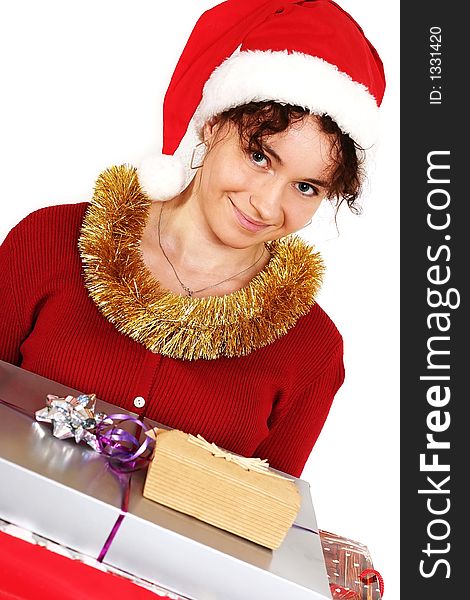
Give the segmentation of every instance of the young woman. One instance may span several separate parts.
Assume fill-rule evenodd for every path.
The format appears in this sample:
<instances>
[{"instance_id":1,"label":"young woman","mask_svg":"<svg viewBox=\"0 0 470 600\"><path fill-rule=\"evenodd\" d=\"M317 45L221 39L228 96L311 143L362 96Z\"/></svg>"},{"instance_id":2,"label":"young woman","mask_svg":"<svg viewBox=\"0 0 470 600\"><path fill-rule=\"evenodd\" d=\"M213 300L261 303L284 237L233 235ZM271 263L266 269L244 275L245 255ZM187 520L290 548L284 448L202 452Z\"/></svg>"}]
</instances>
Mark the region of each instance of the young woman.
<instances>
[{"instance_id":1,"label":"young woman","mask_svg":"<svg viewBox=\"0 0 470 600\"><path fill-rule=\"evenodd\" d=\"M325 421L335 394L343 380L342 339L334 324L315 301L323 270L321 258L294 233L309 222L324 197L353 206L360 188L362 162L374 140L374 127L385 84L381 61L355 21L331 1L288 2L228 0L201 15L180 58L165 96L163 154L135 168L129 165L113 166L99 176L91 203L52 206L32 213L12 230L0 249L0 358L132 410L136 410L161 423L198 435L236 453L264 458L275 468L299 476Z\"/></svg>"}]
</instances>

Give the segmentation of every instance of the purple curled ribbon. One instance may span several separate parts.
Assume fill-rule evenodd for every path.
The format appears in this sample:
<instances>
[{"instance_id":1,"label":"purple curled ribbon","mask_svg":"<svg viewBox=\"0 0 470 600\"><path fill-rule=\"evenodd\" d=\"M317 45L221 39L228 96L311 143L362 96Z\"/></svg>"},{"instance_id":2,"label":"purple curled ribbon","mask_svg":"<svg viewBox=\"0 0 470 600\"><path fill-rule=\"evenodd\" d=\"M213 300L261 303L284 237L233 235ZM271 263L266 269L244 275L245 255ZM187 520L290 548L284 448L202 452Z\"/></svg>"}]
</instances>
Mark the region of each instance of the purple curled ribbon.
<instances>
[{"instance_id":1,"label":"purple curled ribbon","mask_svg":"<svg viewBox=\"0 0 470 600\"><path fill-rule=\"evenodd\" d=\"M144 468L150 461L152 454L154 440L147 436L141 444L136 436L119 425L124 422L129 422L140 428L145 432L150 429L138 418L128 415L116 413L108 416L108 418L97 424L95 433L99 451L109 459L113 467L119 471L124 473L131 472Z\"/></svg>"},{"instance_id":2,"label":"purple curled ribbon","mask_svg":"<svg viewBox=\"0 0 470 600\"><path fill-rule=\"evenodd\" d=\"M150 462L152 455L154 440L147 435L141 444L137 436L119 426L122 422L127 422L135 425L135 432L139 426L144 433L150 429L138 418L123 414L116 413L111 415L96 425L95 434L99 452L107 457L111 468L116 472L121 484L122 493L121 512L111 530L97 558L98 562L103 561L115 537L128 510L131 481L131 473L143 468Z\"/></svg>"}]
</instances>

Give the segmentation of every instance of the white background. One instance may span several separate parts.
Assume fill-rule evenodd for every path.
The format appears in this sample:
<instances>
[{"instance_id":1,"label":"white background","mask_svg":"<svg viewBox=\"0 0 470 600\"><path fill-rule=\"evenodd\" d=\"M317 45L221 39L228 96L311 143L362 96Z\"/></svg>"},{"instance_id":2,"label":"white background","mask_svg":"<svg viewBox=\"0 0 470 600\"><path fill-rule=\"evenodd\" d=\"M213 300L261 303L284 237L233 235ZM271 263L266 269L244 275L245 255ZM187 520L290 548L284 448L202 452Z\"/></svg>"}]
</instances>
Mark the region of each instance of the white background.
<instances>
[{"instance_id":1,"label":"white background","mask_svg":"<svg viewBox=\"0 0 470 600\"><path fill-rule=\"evenodd\" d=\"M2 4L0 15L1 92L0 107L1 241L12 226L36 207L89 200L97 174L105 167L126 162L136 164L145 154L160 149L162 99L177 59L199 14L216 3L210 0L169 2L154 0L83 0L79 2L18 0ZM322 251L328 271L319 302L337 324L345 340L346 381L336 397L324 428L301 477L310 482L319 528L357 540L369 547L375 567L385 578L385 600L399 600L399 164L398 160L399 94L399 2L344 0L339 2L360 24L384 61L389 86L382 107L382 140L366 186L361 217L341 212L338 236L328 211L322 210L313 225L301 233Z\"/></svg>"}]
</instances>

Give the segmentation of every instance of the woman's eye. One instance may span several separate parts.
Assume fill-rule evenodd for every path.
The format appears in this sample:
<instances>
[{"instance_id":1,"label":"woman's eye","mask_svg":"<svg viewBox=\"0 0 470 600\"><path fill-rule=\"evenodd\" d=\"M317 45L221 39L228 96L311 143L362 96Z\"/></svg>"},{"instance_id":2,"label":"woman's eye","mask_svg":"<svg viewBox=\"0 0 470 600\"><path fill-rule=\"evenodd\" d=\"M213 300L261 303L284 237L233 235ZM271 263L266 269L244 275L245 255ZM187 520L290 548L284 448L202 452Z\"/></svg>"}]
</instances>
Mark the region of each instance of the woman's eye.
<instances>
[{"instance_id":1,"label":"woman's eye","mask_svg":"<svg viewBox=\"0 0 470 600\"><path fill-rule=\"evenodd\" d=\"M268 166L268 159L262 152L254 151L256 152L251 152L250 157L251 155L251 160L256 164L260 166L264 167Z\"/></svg>"},{"instance_id":2,"label":"woman's eye","mask_svg":"<svg viewBox=\"0 0 470 600\"><path fill-rule=\"evenodd\" d=\"M302 183L302 182L297 184L298 190L304 194L311 194L315 191L313 187L308 183Z\"/></svg>"},{"instance_id":3,"label":"woman's eye","mask_svg":"<svg viewBox=\"0 0 470 600\"><path fill-rule=\"evenodd\" d=\"M304 194L309 193L309 191L313 190L313 188L311 185L304 182L300 182L298 185L298 189Z\"/></svg>"},{"instance_id":4,"label":"woman's eye","mask_svg":"<svg viewBox=\"0 0 470 600\"><path fill-rule=\"evenodd\" d=\"M318 190L310 184L304 182L300 182L296 184L297 189L304 195L309 196L314 196L318 195Z\"/></svg>"}]
</instances>

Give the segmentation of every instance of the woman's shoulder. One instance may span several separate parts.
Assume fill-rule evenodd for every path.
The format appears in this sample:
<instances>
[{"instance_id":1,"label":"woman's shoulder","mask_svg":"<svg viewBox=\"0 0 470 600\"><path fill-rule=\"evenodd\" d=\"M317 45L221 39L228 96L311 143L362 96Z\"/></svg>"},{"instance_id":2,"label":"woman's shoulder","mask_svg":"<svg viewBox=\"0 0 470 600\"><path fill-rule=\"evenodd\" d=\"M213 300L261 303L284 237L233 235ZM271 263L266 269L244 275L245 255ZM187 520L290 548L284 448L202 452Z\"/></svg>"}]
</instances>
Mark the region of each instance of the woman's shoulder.
<instances>
[{"instance_id":1,"label":"woman's shoulder","mask_svg":"<svg viewBox=\"0 0 470 600\"><path fill-rule=\"evenodd\" d=\"M13 245L27 240L29 247L45 244L56 239L64 240L78 234L86 209L89 203L87 202L64 204L55 205L39 208L29 213L16 224L11 230L7 236Z\"/></svg>"},{"instance_id":2,"label":"woman's shoulder","mask_svg":"<svg viewBox=\"0 0 470 600\"><path fill-rule=\"evenodd\" d=\"M52 268L54 263L58 264L69 256L75 260L78 255L78 237L88 202L80 203L54 205L37 209L29 213L12 228L6 237L3 245L5 250L9 249L11 259L13 263L24 268L26 264L34 265L35 268L43 267Z\"/></svg>"},{"instance_id":3,"label":"woman's shoulder","mask_svg":"<svg viewBox=\"0 0 470 600\"><path fill-rule=\"evenodd\" d=\"M316 302L315 302L307 314L300 318L297 323L288 333L285 337L285 342L301 357L308 357L307 361L314 357L318 363L327 362L331 356L335 355L342 356L343 346L343 339L341 334L336 325L324 309Z\"/></svg>"},{"instance_id":4,"label":"woman's shoulder","mask_svg":"<svg viewBox=\"0 0 470 600\"><path fill-rule=\"evenodd\" d=\"M322 308L318 302L315 302L307 314L299 320L299 333L304 336L319 338L325 341L330 340L332 344L336 345L342 341L342 336L337 326L327 312Z\"/></svg>"},{"instance_id":5,"label":"woman's shoulder","mask_svg":"<svg viewBox=\"0 0 470 600\"><path fill-rule=\"evenodd\" d=\"M19 234L25 231L30 232L40 229L44 233L48 228L55 229L58 225L67 229L76 225L80 226L82 220L86 209L89 203L87 202L79 202L81 203L58 204L39 208L29 213L16 224L12 231Z\"/></svg>"}]
</instances>

